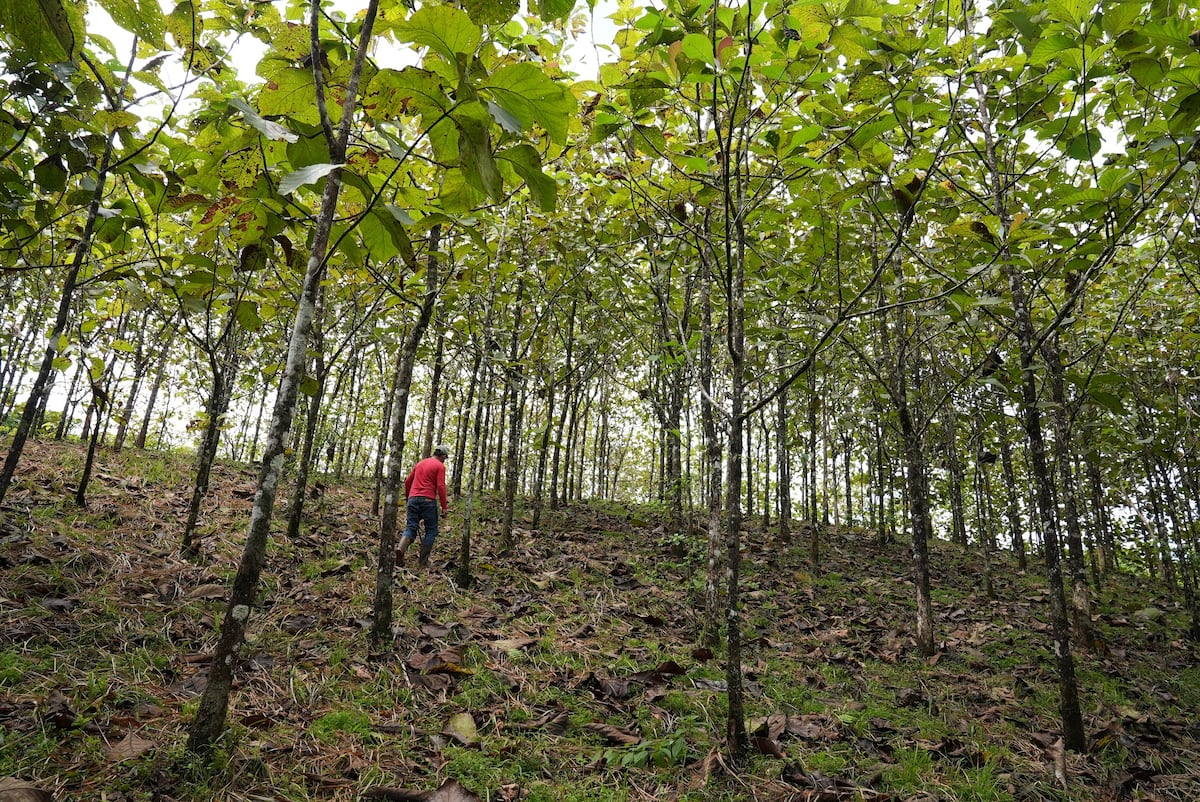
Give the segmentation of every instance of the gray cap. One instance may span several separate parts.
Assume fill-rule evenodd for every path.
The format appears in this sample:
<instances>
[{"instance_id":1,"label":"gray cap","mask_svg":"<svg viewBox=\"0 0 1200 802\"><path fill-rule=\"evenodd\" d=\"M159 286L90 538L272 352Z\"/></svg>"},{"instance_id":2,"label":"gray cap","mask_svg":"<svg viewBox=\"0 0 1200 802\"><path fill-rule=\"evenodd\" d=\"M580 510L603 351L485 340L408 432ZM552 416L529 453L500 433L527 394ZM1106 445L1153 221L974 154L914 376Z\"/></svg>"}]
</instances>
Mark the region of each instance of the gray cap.
<instances>
[{"instance_id":1,"label":"gray cap","mask_svg":"<svg viewBox=\"0 0 1200 802\"><path fill-rule=\"evenodd\" d=\"M446 444L440 444L435 446L433 450L433 454L437 455L450 456L450 446Z\"/></svg>"}]
</instances>

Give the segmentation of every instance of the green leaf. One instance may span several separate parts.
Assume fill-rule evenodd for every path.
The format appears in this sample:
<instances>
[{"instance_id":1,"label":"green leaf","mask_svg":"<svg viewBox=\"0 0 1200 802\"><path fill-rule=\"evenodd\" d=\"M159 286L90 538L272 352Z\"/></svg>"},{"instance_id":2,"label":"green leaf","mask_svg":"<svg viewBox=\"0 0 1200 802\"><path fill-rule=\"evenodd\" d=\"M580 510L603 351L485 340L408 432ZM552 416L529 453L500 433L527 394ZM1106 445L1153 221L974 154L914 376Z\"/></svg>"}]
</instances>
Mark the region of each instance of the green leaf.
<instances>
[{"instance_id":1,"label":"green leaf","mask_svg":"<svg viewBox=\"0 0 1200 802\"><path fill-rule=\"evenodd\" d=\"M259 114L268 117L287 117L313 125L321 123L314 101L316 91L312 71L296 67L281 59L268 57L261 60L258 67L258 74L267 82L257 97ZM340 103L328 104L331 117L335 123L340 116Z\"/></svg>"},{"instance_id":2,"label":"green leaf","mask_svg":"<svg viewBox=\"0 0 1200 802\"><path fill-rule=\"evenodd\" d=\"M575 0L538 0L538 15L544 22L554 22L569 16L573 10L575 5Z\"/></svg>"},{"instance_id":3,"label":"green leaf","mask_svg":"<svg viewBox=\"0 0 1200 802\"><path fill-rule=\"evenodd\" d=\"M65 189L68 175L61 157L56 154L52 154L36 164L34 168L34 177L37 184L44 190L48 192L61 192Z\"/></svg>"},{"instance_id":4,"label":"green leaf","mask_svg":"<svg viewBox=\"0 0 1200 802\"><path fill-rule=\"evenodd\" d=\"M259 115L244 101L239 98L228 98L228 104L241 112L246 120L269 140L282 141L293 143L298 141L300 137L277 123L267 120Z\"/></svg>"},{"instance_id":5,"label":"green leaf","mask_svg":"<svg viewBox=\"0 0 1200 802\"><path fill-rule=\"evenodd\" d=\"M1175 114L1169 119L1169 127L1172 133L1182 134L1190 131L1200 119L1200 90L1190 94L1182 99Z\"/></svg>"},{"instance_id":6,"label":"green leaf","mask_svg":"<svg viewBox=\"0 0 1200 802\"><path fill-rule=\"evenodd\" d=\"M494 120L503 128L510 133L520 133L522 129L521 121L494 102L489 100L486 105Z\"/></svg>"},{"instance_id":7,"label":"green leaf","mask_svg":"<svg viewBox=\"0 0 1200 802\"><path fill-rule=\"evenodd\" d=\"M105 9L116 24L157 48L161 50L166 48L164 18L157 0L102 0L98 0L101 7Z\"/></svg>"},{"instance_id":8,"label":"green leaf","mask_svg":"<svg viewBox=\"0 0 1200 802\"><path fill-rule=\"evenodd\" d=\"M429 47L450 65L457 65L459 54L471 56L479 46L482 38L480 29L465 12L447 5L426 5L417 10L408 20L397 27L396 32L399 40Z\"/></svg>"},{"instance_id":9,"label":"green leaf","mask_svg":"<svg viewBox=\"0 0 1200 802\"><path fill-rule=\"evenodd\" d=\"M576 100L566 87L552 80L535 64L524 62L500 68L488 78L481 90L501 108L521 122L522 129L527 131L535 121L544 128L552 141L565 146L569 121L576 108Z\"/></svg>"},{"instance_id":10,"label":"green leaf","mask_svg":"<svg viewBox=\"0 0 1200 802\"><path fill-rule=\"evenodd\" d=\"M306 374L300 381L299 389L304 394L310 397L316 397L320 390L320 384L315 377Z\"/></svg>"},{"instance_id":11,"label":"green leaf","mask_svg":"<svg viewBox=\"0 0 1200 802\"><path fill-rule=\"evenodd\" d=\"M1103 30L1113 38L1133 27L1141 15L1143 6L1141 2L1118 2L1103 8L1102 25Z\"/></svg>"},{"instance_id":12,"label":"green leaf","mask_svg":"<svg viewBox=\"0 0 1200 802\"><path fill-rule=\"evenodd\" d=\"M557 182L542 172L540 159L536 150L528 144L522 144L508 149L497 154L497 159L507 161L525 182L533 198L543 212L552 212L556 207Z\"/></svg>"},{"instance_id":13,"label":"green leaf","mask_svg":"<svg viewBox=\"0 0 1200 802\"><path fill-rule=\"evenodd\" d=\"M363 97L363 107L371 118L377 121L394 120L413 115L420 115L427 128L453 104L441 79L434 73L414 67L408 67L402 70L382 69L377 72L368 85Z\"/></svg>"},{"instance_id":14,"label":"green leaf","mask_svg":"<svg viewBox=\"0 0 1200 802\"><path fill-rule=\"evenodd\" d=\"M854 133L849 142L854 149L860 150L869 142L877 138L882 134L895 128L897 124L897 120L894 114L888 114L876 120L864 124Z\"/></svg>"},{"instance_id":15,"label":"green leaf","mask_svg":"<svg viewBox=\"0 0 1200 802\"><path fill-rule=\"evenodd\" d=\"M481 24L497 24L509 22L520 10L519 0L462 0L462 6L471 19ZM543 19L547 18L543 14Z\"/></svg>"},{"instance_id":16,"label":"green leaf","mask_svg":"<svg viewBox=\"0 0 1200 802\"><path fill-rule=\"evenodd\" d=\"M235 316L239 324L244 330L253 332L258 331L262 328L263 322L260 317L258 311L258 305L250 300L243 299L238 301L235 310Z\"/></svg>"},{"instance_id":17,"label":"green leaf","mask_svg":"<svg viewBox=\"0 0 1200 802\"><path fill-rule=\"evenodd\" d=\"M315 182L324 177L334 170L342 166L341 164L317 164L305 167L288 174L279 182L278 191L282 194L286 195L291 193L301 186Z\"/></svg>"},{"instance_id":18,"label":"green leaf","mask_svg":"<svg viewBox=\"0 0 1200 802\"><path fill-rule=\"evenodd\" d=\"M1091 401L1117 415L1122 416L1128 415L1128 411L1125 407L1121 398L1113 393L1092 388L1088 388L1088 396Z\"/></svg>"},{"instance_id":19,"label":"green leaf","mask_svg":"<svg viewBox=\"0 0 1200 802\"><path fill-rule=\"evenodd\" d=\"M1099 132L1090 130L1071 139L1066 149L1067 156L1082 161L1090 160L1098 153L1103 144Z\"/></svg>"},{"instance_id":20,"label":"green leaf","mask_svg":"<svg viewBox=\"0 0 1200 802\"><path fill-rule=\"evenodd\" d=\"M501 200L503 193L503 183L492 156L492 143L488 128L492 117L481 103L472 103L463 105L455 114L454 119L461 132L459 143L460 163L465 177L470 184L495 200Z\"/></svg>"},{"instance_id":21,"label":"green leaf","mask_svg":"<svg viewBox=\"0 0 1200 802\"><path fill-rule=\"evenodd\" d=\"M1078 47L1075 39L1064 34L1056 34L1041 38L1038 42L1030 56L1030 63L1037 65L1045 65L1065 51L1069 51Z\"/></svg>"},{"instance_id":22,"label":"green leaf","mask_svg":"<svg viewBox=\"0 0 1200 802\"><path fill-rule=\"evenodd\" d=\"M1137 178L1138 174L1135 170L1115 167L1105 170L1100 176L1098 185L1108 197L1115 196L1124 190L1126 186Z\"/></svg>"},{"instance_id":23,"label":"green leaf","mask_svg":"<svg viewBox=\"0 0 1200 802\"><path fill-rule=\"evenodd\" d=\"M49 63L74 61L83 43L85 34L84 21L81 7L69 0L0 0L0 28L26 49L35 60Z\"/></svg>"},{"instance_id":24,"label":"green leaf","mask_svg":"<svg viewBox=\"0 0 1200 802\"><path fill-rule=\"evenodd\" d=\"M1165 68L1162 62L1157 59L1147 57L1133 60L1130 64L1128 69L1131 76L1144 88L1153 88L1162 80L1165 74Z\"/></svg>"},{"instance_id":25,"label":"green leaf","mask_svg":"<svg viewBox=\"0 0 1200 802\"><path fill-rule=\"evenodd\" d=\"M715 57L712 42L707 36L695 33L686 35L682 41L682 52L692 59L710 65L715 65Z\"/></svg>"},{"instance_id":26,"label":"green leaf","mask_svg":"<svg viewBox=\"0 0 1200 802\"><path fill-rule=\"evenodd\" d=\"M1068 23L1078 28L1083 22L1084 14L1090 9L1092 5L1089 1L1085 7L1084 0L1050 0L1047 6L1048 15L1056 21Z\"/></svg>"},{"instance_id":27,"label":"green leaf","mask_svg":"<svg viewBox=\"0 0 1200 802\"><path fill-rule=\"evenodd\" d=\"M1176 18L1168 18L1159 20L1147 21L1142 27L1142 32L1153 42L1157 44L1181 47L1189 47L1192 28L1186 21Z\"/></svg>"},{"instance_id":28,"label":"green leaf","mask_svg":"<svg viewBox=\"0 0 1200 802\"><path fill-rule=\"evenodd\" d=\"M359 223L357 230L362 239L364 245L374 261L385 262L399 255L399 247L393 234L393 229L398 227L394 219L388 219L378 214L377 210L373 210L370 214L363 216Z\"/></svg>"}]
</instances>

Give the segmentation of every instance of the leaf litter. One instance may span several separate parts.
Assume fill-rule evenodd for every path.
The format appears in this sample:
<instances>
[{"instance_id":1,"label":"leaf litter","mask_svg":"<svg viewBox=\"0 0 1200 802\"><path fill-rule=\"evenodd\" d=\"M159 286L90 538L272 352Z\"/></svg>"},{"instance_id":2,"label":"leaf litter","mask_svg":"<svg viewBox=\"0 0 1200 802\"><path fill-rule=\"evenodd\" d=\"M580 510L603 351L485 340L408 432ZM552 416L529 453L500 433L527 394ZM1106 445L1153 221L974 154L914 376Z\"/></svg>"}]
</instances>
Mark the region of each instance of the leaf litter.
<instances>
[{"instance_id":1,"label":"leaf litter","mask_svg":"<svg viewBox=\"0 0 1200 802\"><path fill-rule=\"evenodd\" d=\"M396 640L386 655L366 653L377 526L369 513L370 487L327 481L295 544L275 537L230 711L236 737L225 772L206 781L224 799L416 799L428 802L526 798L553 789L621 787L626 798L806 800L951 798L955 777L990 781L996 799L1200 799L1197 651L1178 634L1178 602L1146 583L1123 576L1095 618L1104 646L1079 658L1091 748L1085 756L1064 752L1055 729L1055 682L1044 624L1046 597L1037 576L996 573L996 600L979 595L972 555L939 541L934 544L939 654L924 660L913 647L909 569L902 546L874 546L858 529L823 530L824 563L813 570L800 544L783 551L754 529L746 532L744 664L754 762L736 767L722 753L720 705L725 681L721 654L697 644L702 543L668 544L648 512L579 506L545 514L542 531L524 530L515 555L493 554L496 521L485 505L477 522L474 586L464 591L452 582L461 520L450 517L429 572L396 572ZM238 466L218 466L205 508L202 559L192 563L175 556L190 467L182 460L172 481L157 455L102 453L88 511L75 510L63 489L73 480L63 467L79 457L73 445L33 444L0 521L0 658L0 724L7 733L3 801L28 799L207 800L178 767L190 703L204 690L208 658L246 523L248 475ZM657 760L677 738L687 746L677 762ZM606 757L622 753L640 758L616 767Z\"/></svg>"}]
</instances>

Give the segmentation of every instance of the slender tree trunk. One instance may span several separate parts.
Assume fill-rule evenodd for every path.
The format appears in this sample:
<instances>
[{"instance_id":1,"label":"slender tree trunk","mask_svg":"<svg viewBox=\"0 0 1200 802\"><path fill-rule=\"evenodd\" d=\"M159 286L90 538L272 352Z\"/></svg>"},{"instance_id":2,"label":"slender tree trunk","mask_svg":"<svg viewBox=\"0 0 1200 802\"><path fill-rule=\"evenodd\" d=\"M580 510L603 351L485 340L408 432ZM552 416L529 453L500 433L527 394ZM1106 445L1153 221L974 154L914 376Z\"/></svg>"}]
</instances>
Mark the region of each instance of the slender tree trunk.
<instances>
[{"instance_id":1,"label":"slender tree trunk","mask_svg":"<svg viewBox=\"0 0 1200 802\"><path fill-rule=\"evenodd\" d=\"M478 405L472 418L473 424L470 448L471 462L460 546L460 556L456 582L461 587L470 587L473 582L471 570L472 550L471 546L476 496L481 488L482 473L479 469L483 446L483 433L484 407L487 402L487 393L480 391ZM479 343L476 353L475 374L479 373L486 343ZM490 308L487 316L490 323L492 313Z\"/></svg>"},{"instance_id":2,"label":"slender tree trunk","mask_svg":"<svg viewBox=\"0 0 1200 802\"><path fill-rule=\"evenodd\" d=\"M157 400L165 376L167 362L174 339L175 330L173 324L166 335L165 340L160 347L159 359L155 369L155 377L152 383L150 393L138 433L135 439L135 448L141 449L145 448L150 425Z\"/></svg>"},{"instance_id":3,"label":"slender tree trunk","mask_svg":"<svg viewBox=\"0 0 1200 802\"><path fill-rule=\"evenodd\" d=\"M430 230L425 269L425 294L417 318L405 339L400 355L391 416L391 437L385 486L372 626L370 637L374 649L381 650L392 640L393 597L392 588L399 513L405 501L402 491L406 474L404 465L405 429L409 394L419 345L432 317L439 290L439 261L440 225L435 225Z\"/></svg>"},{"instance_id":4,"label":"slender tree trunk","mask_svg":"<svg viewBox=\"0 0 1200 802\"><path fill-rule=\"evenodd\" d=\"M790 447L788 433L788 393L786 388L780 392L776 401L776 429L777 475L776 487L779 509L779 540L786 547L792 543L791 524L792 509L791 486ZM781 355L780 364L784 363Z\"/></svg>"},{"instance_id":5,"label":"slender tree trunk","mask_svg":"<svg viewBox=\"0 0 1200 802\"><path fill-rule=\"evenodd\" d=\"M481 369L484 355L482 343L478 343L475 349L467 395L460 408L455 449L455 464L459 466L466 465L468 425L476 420L471 413L482 378ZM450 491L455 498L461 497L463 490L463 476L465 472L461 468L455 472ZM471 470L473 473L476 467L472 462ZM483 412L479 411L480 419Z\"/></svg>"},{"instance_id":6,"label":"slender tree trunk","mask_svg":"<svg viewBox=\"0 0 1200 802\"><path fill-rule=\"evenodd\" d=\"M1071 628L1075 645L1081 649L1091 649L1094 643L1090 591L1087 580L1083 550L1083 540L1078 509L1075 477L1072 470L1071 451L1072 430L1066 400L1062 361L1057 334L1043 346L1043 354L1049 370L1053 407L1054 448L1060 483L1063 514L1067 535L1068 568L1072 587L1070 602Z\"/></svg>"},{"instance_id":7,"label":"slender tree trunk","mask_svg":"<svg viewBox=\"0 0 1200 802\"><path fill-rule=\"evenodd\" d=\"M291 334L285 367L279 388L250 521L248 536L221 626L220 635L210 667L207 686L201 698L189 732L188 749L194 752L208 751L223 732L237 658L258 589L260 576L265 562L268 533L297 396L307 360L307 341L326 260L341 182L341 167L329 172L313 234L313 240ZM361 36L344 97L341 123L336 137L330 144L331 163L343 164L362 72L379 1L370 0L362 20ZM320 49L317 34L321 0L313 0L311 36L313 51ZM325 121L319 59L312 60L317 77L318 106Z\"/></svg>"},{"instance_id":8,"label":"slender tree trunk","mask_svg":"<svg viewBox=\"0 0 1200 802\"><path fill-rule=\"evenodd\" d=\"M1174 538L1174 550L1177 555L1184 604L1190 615L1189 636L1195 640L1200 640L1200 600L1198 600L1195 579L1194 549L1187 533L1191 531L1190 527L1186 527L1179 512L1180 507L1173 484L1169 479L1167 468L1160 463L1158 467L1159 479L1165 494L1164 502L1167 515Z\"/></svg>"},{"instance_id":9,"label":"slender tree trunk","mask_svg":"<svg viewBox=\"0 0 1200 802\"><path fill-rule=\"evenodd\" d=\"M237 373L237 341L236 322L232 309L223 340L217 347L222 353L210 354L210 368L212 375L212 388L206 408L206 423L197 456L197 470L181 542L181 555L192 559L200 554L200 547L195 537L201 505L208 492L212 467L217 455L223 419L229 408L233 387Z\"/></svg>"},{"instance_id":10,"label":"slender tree trunk","mask_svg":"<svg viewBox=\"0 0 1200 802\"><path fill-rule=\"evenodd\" d=\"M512 552L515 547L513 524L519 474L518 462L523 422L523 404L519 401L524 381L524 376L518 357L521 334L521 321L524 314L524 280L519 278L513 310L513 328L509 345L508 362L505 368L506 386L506 395L510 400L507 443L504 464L505 471L503 511L500 532L500 553L506 555Z\"/></svg>"},{"instance_id":11,"label":"slender tree trunk","mask_svg":"<svg viewBox=\"0 0 1200 802\"><path fill-rule=\"evenodd\" d=\"M1012 455L1012 445L1008 427L1008 416L1001 407L998 411L999 440L1001 453L1002 474L1004 479L1009 532L1012 549L1017 559L1018 569L1023 572L1027 570L1027 556L1018 504L1019 500Z\"/></svg>"},{"instance_id":12,"label":"slender tree trunk","mask_svg":"<svg viewBox=\"0 0 1200 802\"><path fill-rule=\"evenodd\" d=\"M909 392L904 362L898 365L897 410L905 452L906 468L906 495L909 506L914 577L917 610L916 639L918 647L925 656L936 654L936 635L934 630L931 593L928 536L931 526L923 440L910 412L908 396Z\"/></svg>"},{"instance_id":13,"label":"slender tree trunk","mask_svg":"<svg viewBox=\"0 0 1200 802\"><path fill-rule=\"evenodd\" d=\"M952 540L964 548L968 545L965 510L963 499L964 472L957 445L957 411L951 407L946 409L944 416L945 453L950 495L952 531Z\"/></svg>"},{"instance_id":14,"label":"slender tree trunk","mask_svg":"<svg viewBox=\"0 0 1200 802\"><path fill-rule=\"evenodd\" d=\"M428 403L421 449L422 454L431 454L435 445L434 436L437 425L437 414L441 380L444 368L445 333L440 317L434 321L438 331L437 343L434 356L432 369Z\"/></svg>"},{"instance_id":15,"label":"slender tree trunk","mask_svg":"<svg viewBox=\"0 0 1200 802\"><path fill-rule=\"evenodd\" d=\"M400 381L401 360L397 357L391 376L391 391L386 393L385 407L376 444L373 476L374 480L374 489L372 505L372 515L379 515L380 509L382 489L384 482L384 467L387 451L388 438L392 416L393 409L396 402L396 394L395 389ZM383 374L383 369L381 364L379 373Z\"/></svg>"},{"instance_id":16,"label":"slender tree trunk","mask_svg":"<svg viewBox=\"0 0 1200 802\"><path fill-rule=\"evenodd\" d=\"M54 372L54 362L60 351L70 319L70 312L80 272L88 255L107 184L112 161L114 133L109 133L94 181L95 187L88 205L84 227L78 238L71 263L64 277L57 310L44 355L0 472L0 502L2 502L11 484L26 443L34 425L35 419Z\"/></svg>"},{"instance_id":17,"label":"slender tree trunk","mask_svg":"<svg viewBox=\"0 0 1200 802\"><path fill-rule=\"evenodd\" d=\"M1029 451L1038 512L1041 524L1050 597L1050 608L1053 643L1060 683L1060 711L1063 721L1063 741L1067 749L1081 753L1087 747L1081 714L1062 573L1054 490L1046 455L1038 393L1036 357L1036 336L1023 274L1008 251L1007 235L1011 221L1005 196L1006 174L1001 170L987 101L988 95L981 76L976 74L975 85L978 97L979 121L984 137L994 213L1000 222L999 263L1009 282L1021 365L1021 412Z\"/></svg>"},{"instance_id":18,"label":"slender tree trunk","mask_svg":"<svg viewBox=\"0 0 1200 802\"><path fill-rule=\"evenodd\" d=\"M316 381L316 388L309 401L309 407L299 459L295 463L296 469L286 531L286 537L293 542L299 538L317 430L319 425L329 370L324 353L325 348L323 319L324 313L325 291L323 287L318 294L312 329L310 350L314 353L312 378Z\"/></svg>"},{"instance_id":19,"label":"slender tree trunk","mask_svg":"<svg viewBox=\"0 0 1200 802\"><path fill-rule=\"evenodd\" d=\"M74 397L78 387L79 380L84 370L82 359L73 372L58 425L54 437L55 441L62 441L65 437L69 430L75 407Z\"/></svg>"},{"instance_id":20,"label":"slender tree trunk","mask_svg":"<svg viewBox=\"0 0 1200 802\"><path fill-rule=\"evenodd\" d=\"M118 428L114 438L113 451L118 453L123 449L141 385L149 368L149 356L146 352L145 341L146 322L143 318L143 325L139 327L134 359L132 381L125 405L118 421Z\"/></svg>"},{"instance_id":21,"label":"slender tree trunk","mask_svg":"<svg viewBox=\"0 0 1200 802\"><path fill-rule=\"evenodd\" d=\"M531 528L535 531L539 530L542 511L544 506L546 472L550 451L550 440L554 423L557 384L552 378L548 383L544 425L538 443L538 456L532 496L533 507Z\"/></svg>"},{"instance_id":22,"label":"slender tree trunk","mask_svg":"<svg viewBox=\"0 0 1200 802\"><path fill-rule=\"evenodd\" d=\"M701 424L704 441L703 473L707 508L705 612L700 635L701 644L715 648L720 641L721 623L721 591L720 580L722 564L721 497L723 476L722 463L722 449L717 426L717 407L715 398L714 371L715 343L712 304L713 267L708 252L701 247L700 303L702 312L700 356ZM709 236L709 217L706 211L704 221L705 241Z\"/></svg>"}]
</instances>

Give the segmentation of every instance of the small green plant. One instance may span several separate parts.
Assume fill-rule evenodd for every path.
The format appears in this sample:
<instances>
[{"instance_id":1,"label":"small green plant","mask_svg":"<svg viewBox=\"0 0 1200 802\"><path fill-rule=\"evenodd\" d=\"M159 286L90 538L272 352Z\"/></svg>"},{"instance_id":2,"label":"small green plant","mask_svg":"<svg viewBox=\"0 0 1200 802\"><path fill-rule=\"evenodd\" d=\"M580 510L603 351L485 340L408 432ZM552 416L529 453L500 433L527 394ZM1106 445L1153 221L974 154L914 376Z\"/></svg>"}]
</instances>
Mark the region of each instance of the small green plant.
<instances>
[{"instance_id":1,"label":"small green plant","mask_svg":"<svg viewBox=\"0 0 1200 802\"><path fill-rule=\"evenodd\" d=\"M637 744L626 747L610 747L604 751L604 758L607 764L624 768L646 768L653 767L662 768L681 765L685 762L687 754L687 742L685 734L679 729L661 738L643 741Z\"/></svg>"}]
</instances>

